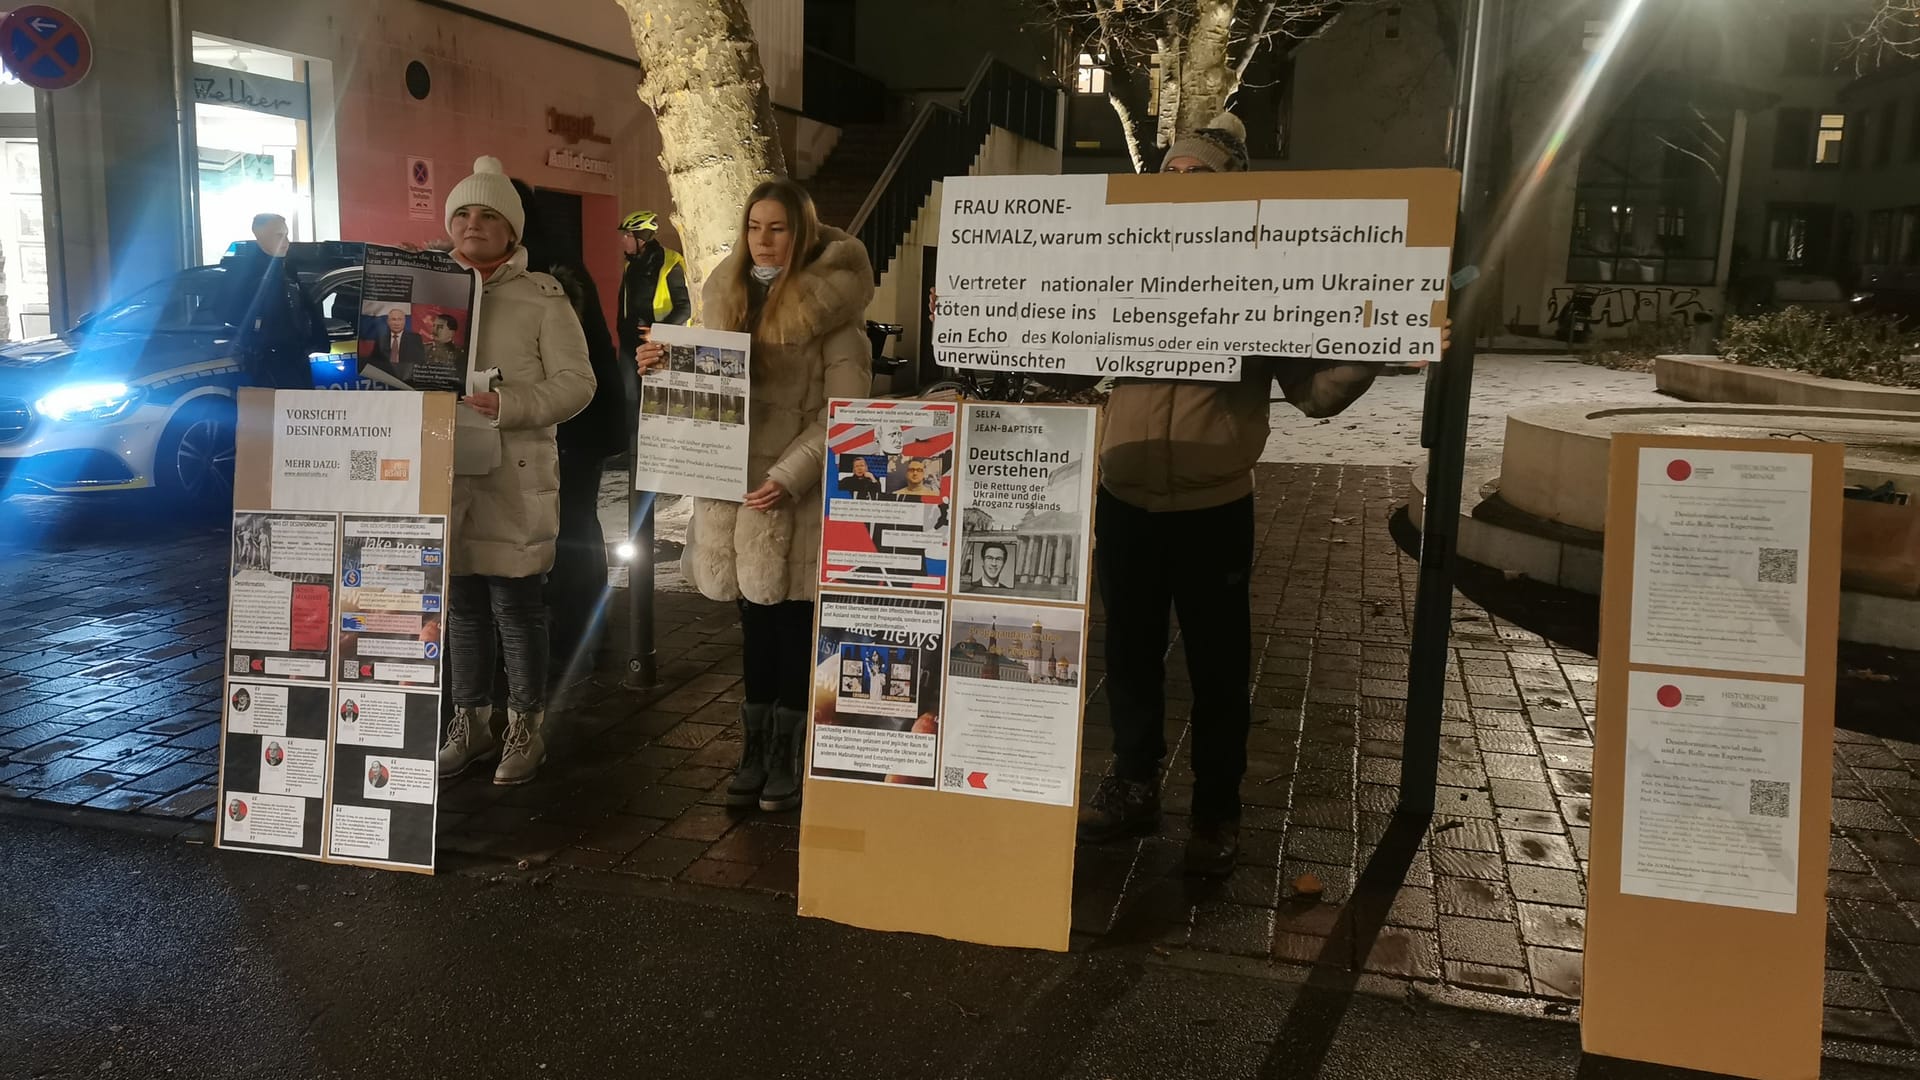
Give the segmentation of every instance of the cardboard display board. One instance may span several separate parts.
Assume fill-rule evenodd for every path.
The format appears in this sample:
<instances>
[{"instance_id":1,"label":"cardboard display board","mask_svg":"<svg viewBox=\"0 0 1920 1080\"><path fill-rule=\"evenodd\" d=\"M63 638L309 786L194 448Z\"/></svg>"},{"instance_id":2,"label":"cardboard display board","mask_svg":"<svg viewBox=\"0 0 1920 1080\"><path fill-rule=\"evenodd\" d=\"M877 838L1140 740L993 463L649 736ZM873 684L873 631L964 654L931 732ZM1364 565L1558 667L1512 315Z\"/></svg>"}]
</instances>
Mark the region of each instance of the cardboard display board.
<instances>
[{"instance_id":1,"label":"cardboard display board","mask_svg":"<svg viewBox=\"0 0 1920 1080\"><path fill-rule=\"evenodd\" d=\"M1440 359L1460 177L1447 169L1346 172L948 177L943 184L935 357L942 366L1041 373L1228 381L1238 378L1242 355L1401 363Z\"/></svg>"},{"instance_id":2,"label":"cardboard display board","mask_svg":"<svg viewBox=\"0 0 1920 1080\"><path fill-rule=\"evenodd\" d=\"M453 463L454 396L450 393L243 390L239 399L225 692L216 844L222 847L430 873L433 867L440 705L446 686L442 653Z\"/></svg>"},{"instance_id":3,"label":"cardboard display board","mask_svg":"<svg viewBox=\"0 0 1920 1080\"><path fill-rule=\"evenodd\" d=\"M1016 405L835 401L828 436L824 549L800 856L799 913L873 929L921 932L980 943L1064 951L1068 946L1087 631L1087 581L1099 415L1091 407Z\"/></svg>"},{"instance_id":4,"label":"cardboard display board","mask_svg":"<svg viewBox=\"0 0 1920 1080\"><path fill-rule=\"evenodd\" d=\"M1612 443L1602 612L1582 1029L1583 1048L1592 1053L1767 1080L1817 1078L1820 1068L1844 449L1840 444L1621 434Z\"/></svg>"}]
</instances>

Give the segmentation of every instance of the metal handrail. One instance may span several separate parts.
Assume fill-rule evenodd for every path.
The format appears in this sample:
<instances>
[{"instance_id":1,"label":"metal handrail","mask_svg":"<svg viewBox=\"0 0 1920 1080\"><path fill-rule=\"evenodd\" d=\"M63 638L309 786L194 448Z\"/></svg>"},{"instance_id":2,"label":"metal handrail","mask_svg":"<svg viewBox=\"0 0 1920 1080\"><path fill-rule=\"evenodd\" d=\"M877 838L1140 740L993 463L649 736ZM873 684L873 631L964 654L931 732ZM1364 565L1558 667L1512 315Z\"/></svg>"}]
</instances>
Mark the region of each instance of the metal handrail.
<instances>
[{"instance_id":1,"label":"metal handrail","mask_svg":"<svg viewBox=\"0 0 1920 1080\"><path fill-rule=\"evenodd\" d=\"M962 95L958 109L931 101L923 103L894 154L850 223L849 231L863 239L872 262L877 284L936 181L968 168L995 126L1049 146L1058 146L1057 103L1058 88L1018 71L990 54L981 60ZM957 138L949 136L942 145L927 142L946 131L928 132L937 125L942 130L964 125L964 134ZM896 203L900 220L874 219L881 206ZM1025 100L1030 97L1045 103L1036 116ZM1015 98L1020 98L1020 113L1015 115Z\"/></svg>"}]
</instances>

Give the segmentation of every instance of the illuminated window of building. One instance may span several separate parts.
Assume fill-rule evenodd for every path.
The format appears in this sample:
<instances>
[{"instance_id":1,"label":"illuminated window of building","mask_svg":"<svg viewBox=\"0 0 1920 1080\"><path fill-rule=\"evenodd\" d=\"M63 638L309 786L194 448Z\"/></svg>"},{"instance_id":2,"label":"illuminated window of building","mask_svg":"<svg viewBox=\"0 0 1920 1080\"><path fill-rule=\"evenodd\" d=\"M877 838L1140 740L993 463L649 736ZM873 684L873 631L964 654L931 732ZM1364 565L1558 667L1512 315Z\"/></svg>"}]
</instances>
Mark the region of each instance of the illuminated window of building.
<instances>
[{"instance_id":1,"label":"illuminated window of building","mask_svg":"<svg viewBox=\"0 0 1920 1080\"><path fill-rule=\"evenodd\" d=\"M1087 95L1098 95L1106 93L1106 85L1107 73L1100 60L1093 53L1083 52L1078 55L1075 71L1075 93Z\"/></svg>"},{"instance_id":2,"label":"illuminated window of building","mask_svg":"<svg viewBox=\"0 0 1920 1080\"><path fill-rule=\"evenodd\" d=\"M1815 136L1814 161L1816 165L1836 166L1841 163L1846 123L1846 115L1841 113L1823 113L1819 119L1819 125Z\"/></svg>"},{"instance_id":3,"label":"illuminated window of building","mask_svg":"<svg viewBox=\"0 0 1920 1080\"><path fill-rule=\"evenodd\" d=\"M194 121L197 158L199 257L204 263L217 263L232 242L251 239L251 222L258 213L283 215L295 241L315 240L308 62L301 58L264 48L195 34L189 86L195 101Z\"/></svg>"}]
</instances>

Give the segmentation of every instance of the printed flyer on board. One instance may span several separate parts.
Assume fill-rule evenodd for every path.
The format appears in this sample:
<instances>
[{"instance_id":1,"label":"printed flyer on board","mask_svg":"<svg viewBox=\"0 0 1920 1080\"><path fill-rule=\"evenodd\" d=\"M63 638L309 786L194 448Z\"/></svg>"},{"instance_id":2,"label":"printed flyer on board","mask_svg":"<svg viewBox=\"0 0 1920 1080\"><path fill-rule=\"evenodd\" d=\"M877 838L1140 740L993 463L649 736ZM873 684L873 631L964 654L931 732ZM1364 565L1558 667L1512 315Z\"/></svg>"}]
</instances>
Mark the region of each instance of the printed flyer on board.
<instances>
[{"instance_id":1,"label":"printed flyer on board","mask_svg":"<svg viewBox=\"0 0 1920 1080\"><path fill-rule=\"evenodd\" d=\"M1798 684L1630 671L1620 889L1623 893L1784 913L1797 911L1803 688Z\"/></svg>"},{"instance_id":2,"label":"printed flyer on board","mask_svg":"<svg viewBox=\"0 0 1920 1080\"><path fill-rule=\"evenodd\" d=\"M330 672L331 640L329 629L334 610L335 558L338 518L331 514L236 511L233 518L226 671L239 677L326 681Z\"/></svg>"},{"instance_id":3,"label":"printed flyer on board","mask_svg":"<svg viewBox=\"0 0 1920 1080\"><path fill-rule=\"evenodd\" d=\"M958 599L952 601L948 640L947 694L941 735L940 790L1073 807L1077 791L1085 629L1085 614L1080 608Z\"/></svg>"},{"instance_id":4,"label":"printed flyer on board","mask_svg":"<svg viewBox=\"0 0 1920 1080\"><path fill-rule=\"evenodd\" d=\"M1635 538L1630 663L1797 676L1805 674L1808 595L1806 560L1811 531L1812 461L1806 454L1649 448L1640 450Z\"/></svg>"},{"instance_id":5,"label":"printed flyer on board","mask_svg":"<svg viewBox=\"0 0 1920 1080\"><path fill-rule=\"evenodd\" d=\"M957 406L950 402L887 400L854 400L830 402L824 499L822 583L944 593L948 584Z\"/></svg>"},{"instance_id":6,"label":"printed flyer on board","mask_svg":"<svg viewBox=\"0 0 1920 1080\"><path fill-rule=\"evenodd\" d=\"M439 741L439 697L436 693L341 687L334 719L335 748L330 805L328 855L334 859L430 870L434 866L437 778L435 757Z\"/></svg>"},{"instance_id":7,"label":"printed flyer on board","mask_svg":"<svg viewBox=\"0 0 1920 1080\"><path fill-rule=\"evenodd\" d=\"M819 597L819 626L809 776L814 779L930 787L935 784L939 741L946 602L942 599L824 592Z\"/></svg>"},{"instance_id":8,"label":"printed flyer on board","mask_svg":"<svg viewBox=\"0 0 1920 1080\"><path fill-rule=\"evenodd\" d=\"M1086 602L1097 415L1088 408L968 403L964 412L964 459L960 468L957 594L991 597Z\"/></svg>"},{"instance_id":9,"label":"printed flyer on board","mask_svg":"<svg viewBox=\"0 0 1920 1080\"><path fill-rule=\"evenodd\" d=\"M347 515L343 518L340 574L339 679L343 683L372 682L432 688L440 686L444 637L445 519L440 517L378 517Z\"/></svg>"},{"instance_id":10,"label":"printed flyer on board","mask_svg":"<svg viewBox=\"0 0 1920 1080\"><path fill-rule=\"evenodd\" d=\"M1439 358L1439 307L1447 298L1451 234L1439 245L1415 246L1409 237L1412 202L1444 205L1449 223L1459 178L1436 169L1402 172L1404 195L1382 198L1298 198L1285 195L1303 184L1300 174L1126 177L1130 200L1116 201L1109 176L950 176L943 185L934 357L942 366L1041 373L1231 381L1245 355L1397 362ZM1219 201L1188 201L1213 189L1242 193ZM1272 193L1247 197L1255 187Z\"/></svg>"},{"instance_id":11,"label":"printed flyer on board","mask_svg":"<svg viewBox=\"0 0 1920 1080\"><path fill-rule=\"evenodd\" d=\"M477 274L438 251L413 251L366 244L358 350L363 376L384 382L394 388L463 394L467 391L473 328L481 294Z\"/></svg>"},{"instance_id":12,"label":"printed flyer on board","mask_svg":"<svg viewBox=\"0 0 1920 1080\"><path fill-rule=\"evenodd\" d=\"M638 442L639 460L634 471L635 490L741 502L749 490L750 368L751 334L658 324L651 329L651 340L667 347L668 368L649 372L642 379Z\"/></svg>"},{"instance_id":13,"label":"printed flyer on board","mask_svg":"<svg viewBox=\"0 0 1920 1080\"><path fill-rule=\"evenodd\" d=\"M326 685L297 685L231 678L226 682L217 846L308 857L321 856L323 805L328 764L327 716L331 693Z\"/></svg>"}]
</instances>

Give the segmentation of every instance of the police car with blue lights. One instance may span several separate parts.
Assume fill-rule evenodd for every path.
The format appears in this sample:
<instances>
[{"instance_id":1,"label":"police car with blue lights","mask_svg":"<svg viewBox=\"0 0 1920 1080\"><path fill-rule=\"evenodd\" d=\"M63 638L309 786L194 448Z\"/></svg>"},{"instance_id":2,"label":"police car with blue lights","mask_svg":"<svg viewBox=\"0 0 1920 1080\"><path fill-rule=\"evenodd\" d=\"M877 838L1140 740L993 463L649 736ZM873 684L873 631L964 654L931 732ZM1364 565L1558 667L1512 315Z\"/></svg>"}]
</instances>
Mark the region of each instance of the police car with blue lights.
<instances>
[{"instance_id":1,"label":"police car with blue lights","mask_svg":"<svg viewBox=\"0 0 1920 1080\"><path fill-rule=\"evenodd\" d=\"M82 318L66 332L0 346L0 492L71 494L156 488L185 502L214 506L231 505L237 389L248 383L235 350L237 331L228 314L238 261L254 253L251 242L234 245L219 265L189 268ZM324 321L330 352L311 357L316 386L324 388L372 388L359 377L355 352L364 245L327 242L292 244L287 264Z\"/></svg>"}]
</instances>

